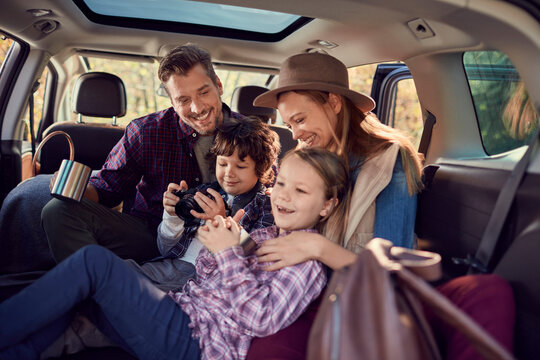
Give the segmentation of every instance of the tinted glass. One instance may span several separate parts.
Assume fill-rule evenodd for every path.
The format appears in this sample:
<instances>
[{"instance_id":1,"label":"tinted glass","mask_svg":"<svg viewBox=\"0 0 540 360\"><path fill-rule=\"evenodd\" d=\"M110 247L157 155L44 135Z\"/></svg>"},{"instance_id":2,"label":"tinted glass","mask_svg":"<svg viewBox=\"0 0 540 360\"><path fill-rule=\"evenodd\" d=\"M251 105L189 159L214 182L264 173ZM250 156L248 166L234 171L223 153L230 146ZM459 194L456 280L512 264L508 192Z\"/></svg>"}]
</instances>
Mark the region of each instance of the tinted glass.
<instances>
[{"instance_id":1,"label":"tinted glass","mask_svg":"<svg viewBox=\"0 0 540 360\"><path fill-rule=\"evenodd\" d=\"M538 126L538 117L523 83L517 71L507 56L499 51L477 51L464 53L463 61L475 108L484 148L489 155L499 154L527 144Z\"/></svg>"},{"instance_id":2,"label":"tinted glass","mask_svg":"<svg viewBox=\"0 0 540 360\"><path fill-rule=\"evenodd\" d=\"M127 110L125 116L117 119L118 124L126 126L133 119L170 107L171 103L165 91L160 88L160 82L157 76L158 62L142 62L93 57L86 57L90 71L100 71L114 74L122 79L126 87L127 103ZM226 104L230 104L233 91L237 86L252 85L265 86L268 74L254 72L221 70L215 70L223 85L223 92L222 99ZM76 121L77 117L71 110L71 96L75 78L69 88L69 92L64 101L64 105L69 111L70 120ZM110 118L83 117L84 122L111 122Z\"/></svg>"},{"instance_id":3,"label":"tinted glass","mask_svg":"<svg viewBox=\"0 0 540 360\"><path fill-rule=\"evenodd\" d=\"M286 28L300 18L300 16L263 10L234 6L182 0L162 0L158 1L138 0L83 0L93 12L102 15L168 21L187 23L192 24L213 26L273 34L278 33Z\"/></svg>"},{"instance_id":4,"label":"tinted glass","mask_svg":"<svg viewBox=\"0 0 540 360\"><path fill-rule=\"evenodd\" d=\"M1 69L3 68L3 64L6 57L9 49L13 43L13 40L4 36L3 37L0 33L0 75L1 73Z\"/></svg>"},{"instance_id":5,"label":"tinted glass","mask_svg":"<svg viewBox=\"0 0 540 360\"><path fill-rule=\"evenodd\" d=\"M423 125L421 109L413 79L405 79L399 80L395 88L395 92L392 96L391 111L388 119L379 119L382 121L387 121L389 125L398 129L409 135L411 140L416 147L418 147L422 133ZM369 64L355 67L348 68L349 77L349 81L351 89L370 95L373 82L373 78L379 64Z\"/></svg>"}]
</instances>

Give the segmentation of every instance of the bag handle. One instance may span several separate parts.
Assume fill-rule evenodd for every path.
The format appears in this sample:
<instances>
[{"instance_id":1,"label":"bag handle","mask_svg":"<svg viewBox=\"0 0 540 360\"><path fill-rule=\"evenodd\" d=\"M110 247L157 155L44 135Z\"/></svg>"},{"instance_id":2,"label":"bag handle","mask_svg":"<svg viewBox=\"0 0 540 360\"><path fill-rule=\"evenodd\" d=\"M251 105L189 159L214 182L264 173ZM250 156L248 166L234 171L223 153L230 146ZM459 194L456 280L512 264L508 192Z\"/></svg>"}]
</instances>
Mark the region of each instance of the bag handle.
<instances>
[{"instance_id":1,"label":"bag handle","mask_svg":"<svg viewBox=\"0 0 540 360\"><path fill-rule=\"evenodd\" d=\"M59 130L51 133L46 136L41 142L36 151L36 152L33 157L32 164L32 176L36 176L36 167L37 159L40 153L42 148L48 140L57 135L62 135L67 139L69 146L70 153L69 158L69 160L73 161L75 156L74 145L70 135L63 131Z\"/></svg>"}]
</instances>

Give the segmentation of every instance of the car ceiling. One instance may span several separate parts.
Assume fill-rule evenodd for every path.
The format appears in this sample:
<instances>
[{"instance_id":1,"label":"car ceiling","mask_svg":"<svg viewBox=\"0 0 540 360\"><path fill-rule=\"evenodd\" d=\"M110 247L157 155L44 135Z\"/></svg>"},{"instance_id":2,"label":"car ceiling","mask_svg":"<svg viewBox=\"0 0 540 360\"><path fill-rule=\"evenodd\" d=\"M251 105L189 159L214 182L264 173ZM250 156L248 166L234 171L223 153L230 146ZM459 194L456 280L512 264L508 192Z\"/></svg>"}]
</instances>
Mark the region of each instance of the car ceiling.
<instances>
[{"instance_id":1,"label":"car ceiling","mask_svg":"<svg viewBox=\"0 0 540 360\"><path fill-rule=\"evenodd\" d=\"M62 0L3 0L3 10L0 14L0 28L9 34L18 36L34 48L43 50L52 56L55 63L62 63L76 51L86 50L159 57L178 44L194 42L210 50L214 61L219 63L278 69L283 60L293 54L320 47L315 44L319 40L331 41L339 46L331 49L323 49L349 66L388 61L399 60L409 63L441 53L456 53L467 50L496 49L505 52L524 78L530 95L540 107L540 82L535 80L540 57L540 24L533 11L533 15L512 4L521 0L502 1L492 0L319 0L300 1L280 0L213 0L209 2L277 11L309 17L315 19L280 41L274 42L262 42L129 28L97 24L90 21L72 1ZM435 35L424 39L420 38L409 28L408 23L418 19L425 22ZM34 25L43 18L58 22L57 30L45 35ZM52 10L52 14L41 18L35 17L27 11L35 8Z\"/></svg>"},{"instance_id":2,"label":"car ceiling","mask_svg":"<svg viewBox=\"0 0 540 360\"><path fill-rule=\"evenodd\" d=\"M314 20L283 40L275 43L264 43L125 28L94 24L86 18L74 3L64 0L47 0L37 1L4 0L0 20L0 27L9 33L17 35L34 46L46 50L54 55L67 49L86 49L152 56L159 56L175 45L190 41L211 49L214 59L219 62L276 67L288 56L317 46L314 42L320 39L333 42L340 46L328 51L350 65L398 59L405 60L420 54L503 44L501 37L514 26L494 12L509 8L518 18L525 19L538 31L538 23L524 12L497 1L457 1L412 0L404 1L382 0L332 0L291 1L287 0L233 0L212 2L284 12L315 18ZM58 28L46 36L33 25L42 18L34 17L26 11L33 8L52 9L52 15L43 17L60 23ZM429 39L418 39L408 27L407 22L419 18L424 19L437 36ZM532 40L540 41L538 36Z\"/></svg>"}]
</instances>

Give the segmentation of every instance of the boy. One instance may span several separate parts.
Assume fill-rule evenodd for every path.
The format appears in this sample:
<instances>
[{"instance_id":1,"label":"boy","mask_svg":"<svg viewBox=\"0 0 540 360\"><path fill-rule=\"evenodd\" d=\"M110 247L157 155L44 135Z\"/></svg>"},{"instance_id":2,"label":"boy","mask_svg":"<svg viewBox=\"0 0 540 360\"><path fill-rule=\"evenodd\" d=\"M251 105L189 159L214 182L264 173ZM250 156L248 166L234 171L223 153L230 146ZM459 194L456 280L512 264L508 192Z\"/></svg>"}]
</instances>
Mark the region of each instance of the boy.
<instances>
[{"instance_id":1,"label":"boy","mask_svg":"<svg viewBox=\"0 0 540 360\"><path fill-rule=\"evenodd\" d=\"M202 245L195 235L199 227L208 219L212 219L217 215L233 215L247 233L255 230L273 225L274 220L271 211L270 200L266 193L266 185L272 182L274 175L273 167L280 150L279 138L267 125L257 120L249 119L240 119L227 122L219 127L214 144L210 150L210 163L215 165L217 182L197 186L193 199L201 208L203 212L179 210L178 212L191 214L182 219L177 215L176 205L180 201L181 191L189 188L184 180L178 184L170 183L163 197L164 212L162 221L158 228L158 248L163 257L139 266L134 260L127 260L129 264L150 279L156 286L165 291L179 289L191 278L195 276L195 261ZM213 198L204 195L201 190L206 190Z\"/></svg>"}]
</instances>

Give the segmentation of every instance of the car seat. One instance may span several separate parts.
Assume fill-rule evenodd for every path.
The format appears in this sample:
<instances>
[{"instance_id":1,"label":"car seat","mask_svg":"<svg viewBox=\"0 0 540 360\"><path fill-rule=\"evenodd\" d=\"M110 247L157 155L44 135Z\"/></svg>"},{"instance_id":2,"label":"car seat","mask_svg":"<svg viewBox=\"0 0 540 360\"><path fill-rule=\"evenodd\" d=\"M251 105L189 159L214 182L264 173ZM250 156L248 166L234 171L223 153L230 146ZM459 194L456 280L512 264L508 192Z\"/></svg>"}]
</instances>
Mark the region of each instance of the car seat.
<instances>
[{"instance_id":1,"label":"car seat","mask_svg":"<svg viewBox=\"0 0 540 360\"><path fill-rule=\"evenodd\" d=\"M124 116L126 112L126 91L123 81L115 75L101 72L91 72L80 75L74 86L72 101L72 111L78 114L78 121L55 122L44 131L43 137L52 132L61 130L69 134L74 143L75 160L88 166L95 170L101 168L111 150L124 134L124 127L116 125L116 117ZM41 174L53 173L59 169L62 160L69 158L69 149L66 139L57 136L49 140L43 147L39 158L41 166L40 170ZM108 124L98 123L84 123L81 116L112 118L112 122Z\"/></svg>"},{"instance_id":2,"label":"car seat","mask_svg":"<svg viewBox=\"0 0 540 360\"><path fill-rule=\"evenodd\" d=\"M279 155L280 160L289 150L296 148L298 142L293 139L292 132L284 126L278 125L272 123L276 117L276 109L254 106L253 101L257 96L267 91L267 88L258 86L241 86L243 87L238 87L234 90L231 101L231 109L244 115L257 117L263 121L269 123L270 128L278 134L281 145L281 151Z\"/></svg>"}]
</instances>

